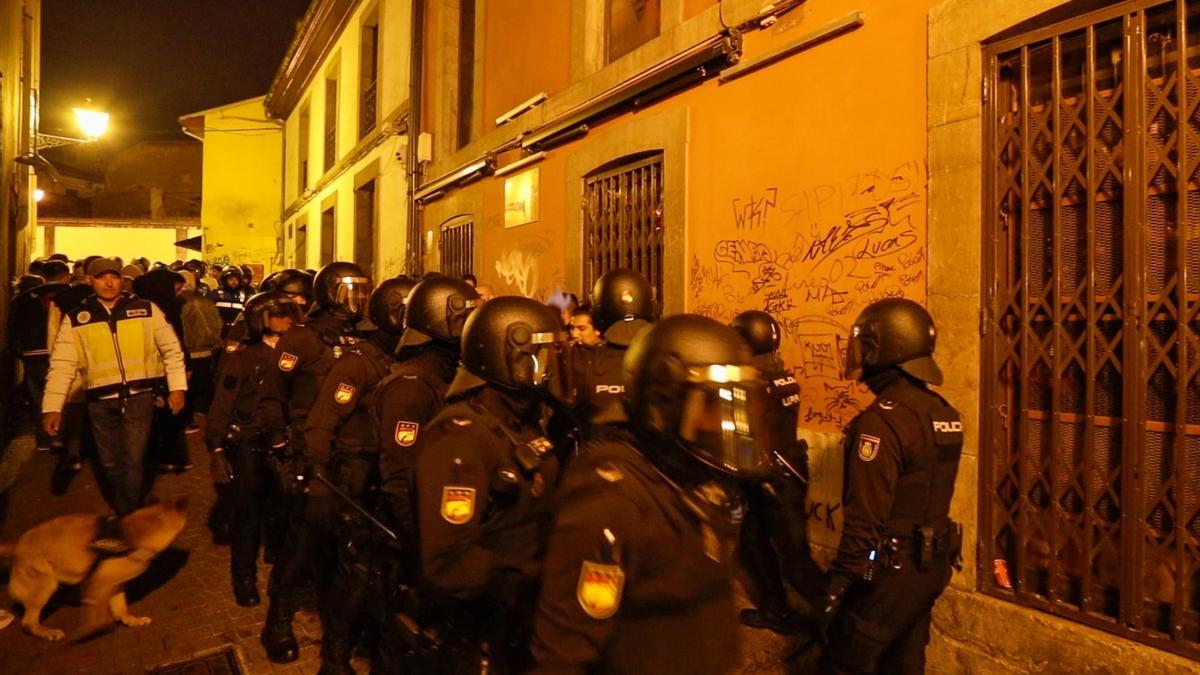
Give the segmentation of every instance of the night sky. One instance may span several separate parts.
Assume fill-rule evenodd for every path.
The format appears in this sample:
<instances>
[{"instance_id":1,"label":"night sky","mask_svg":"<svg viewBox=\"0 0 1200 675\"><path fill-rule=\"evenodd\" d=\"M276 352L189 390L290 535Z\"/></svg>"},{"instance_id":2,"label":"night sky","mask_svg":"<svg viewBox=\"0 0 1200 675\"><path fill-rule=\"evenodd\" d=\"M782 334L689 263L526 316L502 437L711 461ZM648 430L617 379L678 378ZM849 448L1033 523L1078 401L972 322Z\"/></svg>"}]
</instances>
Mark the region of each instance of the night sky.
<instances>
[{"instance_id":1,"label":"night sky","mask_svg":"<svg viewBox=\"0 0 1200 675\"><path fill-rule=\"evenodd\" d=\"M91 97L93 107L110 112L113 135L105 142L119 144L143 138L178 138L178 116L265 94L310 0L43 0L41 126L42 132L78 136L70 110Z\"/></svg>"}]
</instances>

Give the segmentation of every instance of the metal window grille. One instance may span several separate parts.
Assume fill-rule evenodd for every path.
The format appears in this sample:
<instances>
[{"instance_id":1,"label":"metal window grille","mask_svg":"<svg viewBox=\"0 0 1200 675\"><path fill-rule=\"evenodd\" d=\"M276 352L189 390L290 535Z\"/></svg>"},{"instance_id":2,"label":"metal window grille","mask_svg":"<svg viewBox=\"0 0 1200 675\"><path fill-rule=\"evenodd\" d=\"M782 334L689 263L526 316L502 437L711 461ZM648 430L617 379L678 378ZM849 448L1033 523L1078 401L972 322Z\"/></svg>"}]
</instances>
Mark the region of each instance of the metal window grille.
<instances>
[{"instance_id":1,"label":"metal window grille","mask_svg":"<svg viewBox=\"0 0 1200 675\"><path fill-rule=\"evenodd\" d=\"M988 327L985 345L981 491L981 579L987 592L1200 659L1200 109L1200 0L1121 3L987 46L985 234Z\"/></svg>"},{"instance_id":2,"label":"metal window grille","mask_svg":"<svg viewBox=\"0 0 1200 675\"><path fill-rule=\"evenodd\" d=\"M596 279L611 269L620 268L634 269L645 275L654 289L660 306L663 300L663 155L660 151L621 159L615 166L611 163L586 176L584 180L583 256L584 266L583 293L589 294Z\"/></svg>"},{"instance_id":3,"label":"metal window grille","mask_svg":"<svg viewBox=\"0 0 1200 675\"><path fill-rule=\"evenodd\" d=\"M338 84L336 79L326 79L326 96L324 138L324 170L329 171L337 161L338 92Z\"/></svg>"},{"instance_id":4,"label":"metal window grille","mask_svg":"<svg viewBox=\"0 0 1200 675\"><path fill-rule=\"evenodd\" d=\"M440 266L442 273L453 278L460 278L465 275L474 273L473 264L474 241L473 230L473 221L445 226L441 229L439 246Z\"/></svg>"},{"instance_id":5,"label":"metal window grille","mask_svg":"<svg viewBox=\"0 0 1200 675\"><path fill-rule=\"evenodd\" d=\"M359 130L359 139L363 138L374 129L376 122L378 71L378 38L379 30L377 24L363 25L361 39Z\"/></svg>"}]
</instances>

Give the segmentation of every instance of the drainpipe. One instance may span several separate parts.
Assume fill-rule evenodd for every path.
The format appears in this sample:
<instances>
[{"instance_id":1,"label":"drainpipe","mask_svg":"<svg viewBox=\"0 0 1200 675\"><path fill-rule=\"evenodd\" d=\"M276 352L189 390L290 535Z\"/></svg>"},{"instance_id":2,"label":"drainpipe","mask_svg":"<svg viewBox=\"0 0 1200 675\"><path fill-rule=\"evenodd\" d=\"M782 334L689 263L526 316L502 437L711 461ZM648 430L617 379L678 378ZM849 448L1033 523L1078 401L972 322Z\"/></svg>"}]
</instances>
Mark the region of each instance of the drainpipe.
<instances>
[{"instance_id":1,"label":"drainpipe","mask_svg":"<svg viewBox=\"0 0 1200 675\"><path fill-rule=\"evenodd\" d=\"M420 208L415 197L421 175L418 164L418 149L421 126L423 63L423 45L425 0L412 0L409 104L408 137L406 164L407 180L407 205L408 254L406 273L419 277L423 272L423 240L420 220Z\"/></svg>"}]
</instances>

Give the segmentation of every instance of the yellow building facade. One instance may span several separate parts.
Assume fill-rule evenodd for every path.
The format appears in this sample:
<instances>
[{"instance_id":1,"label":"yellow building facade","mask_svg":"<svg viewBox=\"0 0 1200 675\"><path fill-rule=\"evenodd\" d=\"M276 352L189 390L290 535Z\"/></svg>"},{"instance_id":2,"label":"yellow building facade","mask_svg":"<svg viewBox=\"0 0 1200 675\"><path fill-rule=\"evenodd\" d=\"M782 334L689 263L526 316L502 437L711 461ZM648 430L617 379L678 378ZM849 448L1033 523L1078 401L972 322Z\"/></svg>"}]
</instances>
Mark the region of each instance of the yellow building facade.
<instances>
[{"instance_id":1,"label":"yellow building facade","mask_svg":"<svg viewBox=\"0 0 1200 675\"><path fill-rule=\"evenodd\" d=\"M335 260L355 260L380 279L403 272L407 256L406 219L407 185L405 166L411 18L408 0L317 0L311 4L265 101L268 115L283 122L282 252L288 266L313 269Z\"/></svg>"},{"instance_id":2,"label":"yellow building facade","mask_svg":"<svg viewBox=\"0 0 1200 675\"><path fill-rule=\"evenodd\" d=\"M203 143L203 168L201 214L203 259L212 264L261 265L266 274L281 268L286 261L282 246L284 230L280 215L283 202L283 126L276 121L266 117L261 96L180 117L185 132Z\"/></svg>"},{"instance_id":3,"label":"yellow building facade","mask_svg":"<svg viewBox=\"0 0 1200 675\"><path fill-rule=\"evenodd\" d=\"M11 278L24 272L35 244L36 214L34 195L36 180L31 164L26 162L36 151L37 108L40 68L41 0L0 0L0 278L6 285ZM5 394L12 379L12 358L0 358L0 382L5 382ZM11 296L6 287L0 294L0 316L7 316ZM0 394L0 426L7 427L7 396ZM9 343L6 322L0 329L0 351L5 351Z\"/></svg>"}]
</instances>

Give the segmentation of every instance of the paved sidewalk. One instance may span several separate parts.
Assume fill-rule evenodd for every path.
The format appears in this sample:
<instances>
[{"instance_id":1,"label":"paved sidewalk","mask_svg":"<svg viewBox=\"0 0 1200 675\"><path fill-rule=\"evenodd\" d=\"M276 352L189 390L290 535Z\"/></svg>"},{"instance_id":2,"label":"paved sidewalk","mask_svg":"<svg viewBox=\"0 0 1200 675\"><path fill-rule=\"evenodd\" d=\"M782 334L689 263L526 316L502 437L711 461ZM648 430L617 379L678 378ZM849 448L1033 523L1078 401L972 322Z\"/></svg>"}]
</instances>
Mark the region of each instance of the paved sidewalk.
<instances>
[{"instance_id":1,"label":"paved sidewalk","mask_svg":"<svg viewBox=\"0 0 1200 675\"><path fill-rule=\"evenodd\" d=\"M228 547L215 545L207 522L216 497L209 476L207 457L197 457L194 469L179 475L158 475L151 494L167 497L186 494L190 499L188 524L171 548L157 559L153 568L127 588L132 613L153 618L150 625L140 628L119 627L87 643L68 644L78 632L82 614L76 589L61 590L57 597L64 601L43 611L43 624L67 631L67 640L52 643L35 638L22 631L18 618L0 633L0 673L128 674L143 673L156 666L233 645L246 673L315 674L319 668L320 624L314 612L302 612L295 623L301 647L301 660L281 667L268 662L258 639L266 614L265 582L268 567L260 566L260 590L265 602L257 608L241 608L234 603L230 585ZM85 466L60 497L50 491L57 457L32 451L32 436L21 436L9 448L10 457L26 457L8 499L8 518L0 528L0 540L12 541L30 527L60 515L83 512L105 513L110 511L99 492L91 467ZM0 592L0 607L16 611L6 589Z\"/></svg>"}]
</instances>

